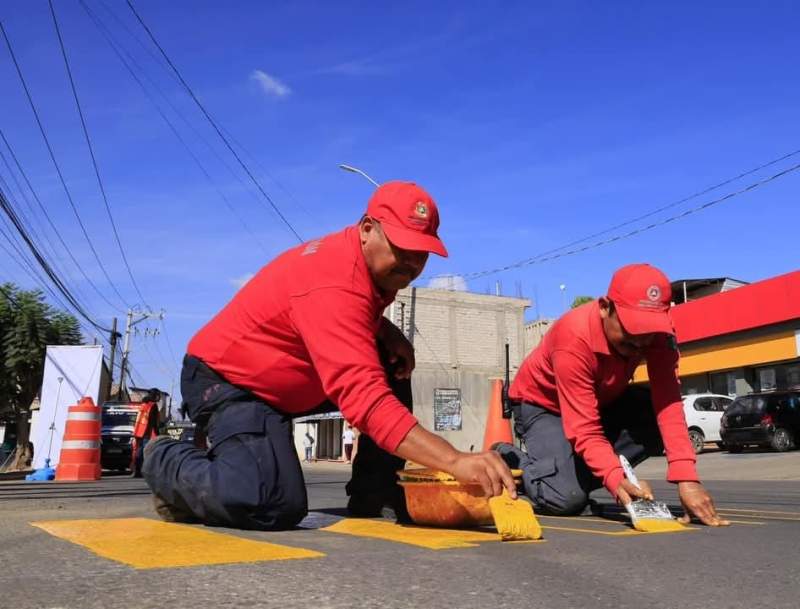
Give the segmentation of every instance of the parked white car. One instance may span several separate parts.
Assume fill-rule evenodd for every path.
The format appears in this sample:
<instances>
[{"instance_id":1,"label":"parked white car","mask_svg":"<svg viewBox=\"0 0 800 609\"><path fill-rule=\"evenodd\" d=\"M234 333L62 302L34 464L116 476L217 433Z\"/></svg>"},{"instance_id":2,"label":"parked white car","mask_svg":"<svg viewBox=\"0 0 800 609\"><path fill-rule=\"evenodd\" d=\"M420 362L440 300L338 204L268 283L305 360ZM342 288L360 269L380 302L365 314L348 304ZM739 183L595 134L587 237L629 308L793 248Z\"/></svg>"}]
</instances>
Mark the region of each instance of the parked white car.
<instances>
[{"instance_id":1,"label":"parked white car","mask_svg":"<svg viewBox=\"0 0 800 609\"><path fill-rule=\"evenodd\" d=\"M732 403L733 399L731 396L706 393L683 395L684 412L691 442L696 453L701 453L706 442L715 442L721 449L723 445L720 435L720 421L725 409Z\"/></svg>"}]
</instances>

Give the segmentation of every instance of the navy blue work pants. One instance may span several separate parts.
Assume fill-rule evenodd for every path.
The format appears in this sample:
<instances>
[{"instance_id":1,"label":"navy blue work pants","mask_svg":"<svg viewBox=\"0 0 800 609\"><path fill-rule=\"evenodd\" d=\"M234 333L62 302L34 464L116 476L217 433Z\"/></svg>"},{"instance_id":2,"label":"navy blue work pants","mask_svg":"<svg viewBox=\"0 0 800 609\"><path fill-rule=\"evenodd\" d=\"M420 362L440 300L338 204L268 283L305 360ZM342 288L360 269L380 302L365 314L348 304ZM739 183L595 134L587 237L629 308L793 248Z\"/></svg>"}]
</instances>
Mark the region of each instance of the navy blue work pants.
<instances>
[{"instance_id":1,"label":"navy blue work pants","mask_svg":"<svg viewBox=\"0 0 800 609\"><path fill-rule=\"evenodd\" d=\"M528 456L518 465L523 471L523 481L525 492L539 512L554 515L572 515L581 513L588 504L589 494L602 486L602 481L594 476L566 438L560 416L538 405L523 402L513 407L516 433L523 440ZM652 455L660 455L663 451L663 445L652 406L649 390L631 386L618 400L602 409L601 420L605 434L617 454L625 455L632 465L637 465Z\"/></svg>"},{"instance_id":2,"label":"navy blue work pants","mask_svg":"<svg viewBox=\"0 0 800 609\"><path fill-rule=\"evenodd\" d=\"M303 474L293 440L292 417L275 409L248 391L232 385L198 359L187 355L184 360L181 378L181 389L186 411L192 421L206 431L211 447L206 451L189 442L161 441L152 447L144 464L143 474L152 491L169 503L208 524L247 529L272 530L292 528L307 515L307 496ZM369 492L376 505L386 503L386 493L394 495L397 490L395 470L402 469L404 462L380 449L363 433L359 439L359 451L353 466L353 477L347 488L352 500ZM410 407L410 382L390 380L390 384L400 399ZM318 412L336 410L334 404L326 403L317 408Z\"/></svg>"}]
</instances>

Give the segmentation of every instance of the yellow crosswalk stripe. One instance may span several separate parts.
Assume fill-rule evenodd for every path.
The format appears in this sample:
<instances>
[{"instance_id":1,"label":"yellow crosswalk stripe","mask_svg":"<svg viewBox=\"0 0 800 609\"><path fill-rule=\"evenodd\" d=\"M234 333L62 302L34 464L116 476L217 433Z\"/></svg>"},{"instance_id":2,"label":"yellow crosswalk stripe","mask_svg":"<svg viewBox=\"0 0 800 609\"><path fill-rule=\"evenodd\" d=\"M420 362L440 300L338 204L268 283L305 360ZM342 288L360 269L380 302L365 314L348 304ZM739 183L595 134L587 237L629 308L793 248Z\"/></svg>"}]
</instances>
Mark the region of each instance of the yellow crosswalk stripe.
<instances>
[{"instance_id":1,"label":"yellow crosswalk stripe","mask_svg":"<svg viewBox=\"0 0 800 609\"><path fill-rule=\"evenodd\" d=\"M500 541L500 536L495 532L476 530L444 529L402 525L386 521L363 519L344 519L321 530L330 532L395 542L436 550L474 547L479 543Z\"/></svg>"},{"instance_id":2,"label":"yellow crosswalk stripe","mask_svg":"<svg viewBox=\"0 0 800 609\"><path fill-rule=\"evenodd\" d=\"M311 550L251 540L227 534L213 532L203 528L169 523L143 518L125 518L119 519L39 521L30 524L60 538L84 547L102 557L126 564L137 569L169 568L230 563L239 563L324 557L322 553Z\"/></svg>"}]
</instances>

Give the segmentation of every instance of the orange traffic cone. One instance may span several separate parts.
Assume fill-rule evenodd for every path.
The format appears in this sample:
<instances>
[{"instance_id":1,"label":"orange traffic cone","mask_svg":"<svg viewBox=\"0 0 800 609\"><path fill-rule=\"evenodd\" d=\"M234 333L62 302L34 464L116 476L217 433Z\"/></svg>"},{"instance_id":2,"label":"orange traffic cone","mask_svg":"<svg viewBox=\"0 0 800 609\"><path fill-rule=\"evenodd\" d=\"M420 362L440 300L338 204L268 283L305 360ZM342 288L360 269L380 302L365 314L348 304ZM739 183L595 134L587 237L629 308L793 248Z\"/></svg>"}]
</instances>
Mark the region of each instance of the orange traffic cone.
<instances>
[{"instance_id":1,"label":"orange traffic cone","mask_svg":"<svg viewBox=\"0 0 800 609\"><path fill-rule=\"evenodd\" d=\"M492 386L491 396L488 411L483 446L483 451L489 450L493 444L500 442L513 443L513 438L511 426L511 420L503 418L502 399L503 385L503 381L498 379L491 380Z\"/></svg>"},{"instance_id":2,"label":"orange traffic cone","mask_svg":"<svg viewBox=\"0 0 800 609\"><path fill-rule=\"evenodd\" d=\"M101 476L100 451L101 429L101 408L97 407L90 397L83 397L77 405L69 407L59 461L56 471L55 480L60 481L77 481L98 480Z\"/></svg>"}]
</instances>

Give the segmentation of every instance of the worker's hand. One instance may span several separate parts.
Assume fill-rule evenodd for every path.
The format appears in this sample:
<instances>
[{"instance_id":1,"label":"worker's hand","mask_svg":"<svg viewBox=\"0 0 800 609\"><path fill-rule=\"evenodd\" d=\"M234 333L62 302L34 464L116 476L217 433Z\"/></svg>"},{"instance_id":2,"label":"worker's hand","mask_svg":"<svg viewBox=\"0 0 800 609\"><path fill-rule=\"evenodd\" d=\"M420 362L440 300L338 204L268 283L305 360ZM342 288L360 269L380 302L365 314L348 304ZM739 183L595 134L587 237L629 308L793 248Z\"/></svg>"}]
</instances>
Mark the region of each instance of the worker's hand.
<instances>
[{"instance_id":1,"label":"worker's hand","mask_svg":"<svg viewBox=\"0 0 800 609\"><path fill-rule=\"evenodd\" d=\"M653 500L654 498L651 487L648 482L639 480L639 488L626 478L623 478L616 492L616 497L619 503L624 506L630 503L634 500L639 499Z\"/></svg>"},{"instance_id":2,"label":"worker's hand","mask_svg":"<svg viewBox=\"0 0 800 609\"><path fill-rule=\"evenodd\" d=\"M390 322L385 318L383 318L378 333L378 338L385 349L390 363L394 369L394 376L398 379L410 379L415 363L414 347L405 336L400 329Z\"/></svg>"},{"instance_id":3,"label":"worker's hand","mask_svg":"<svg viewBox=\"0 0 800 609\"><path fill-rule=\"evenodd\" d=\"M469 453L461 453L449 468L450 472L460 483L480 484L486 497L501 495L504 486L512 498L517 498L515 481L507 464L496 451L487 451L475 454Z\"/></svg>"},{"instance_id":4,"label":"worker's hand","mask_svg":"<svg viewBox=\"0 0 800 609\"><path fill-rule=\"evenodd\" d=\"M685 481L678 483L678 490L681 503L685 511L685 515L678 519L682 524L688 524L692 514L704 524L710 526L729 526L730 522L721 518L717 513L712 498L700 482Z\"/></svg>"}]
</instances>

